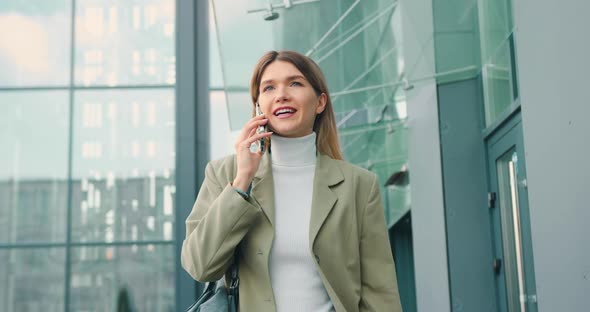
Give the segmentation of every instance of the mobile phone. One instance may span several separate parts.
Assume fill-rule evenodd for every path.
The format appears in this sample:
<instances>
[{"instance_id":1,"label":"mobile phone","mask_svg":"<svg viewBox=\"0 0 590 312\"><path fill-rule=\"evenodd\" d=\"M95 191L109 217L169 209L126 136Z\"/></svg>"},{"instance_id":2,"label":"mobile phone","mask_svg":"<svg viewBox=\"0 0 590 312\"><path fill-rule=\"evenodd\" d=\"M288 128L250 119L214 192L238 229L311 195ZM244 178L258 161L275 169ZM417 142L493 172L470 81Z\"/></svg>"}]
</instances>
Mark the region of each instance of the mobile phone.
<instances>
[{"instance_id":1,"label":"mobile phone","mask_svg":"<svg viewBox=\"0 0 590 312\"><path fill-rule=\"evenodd\" d=\"M258 151L261 151L259 152L264 153L266 146L265 138L263 138L259 140L258 145ZM256 132L259 134L267 132L267 129L266 125L262 125L258 127ZM262 111L261 111L259 103L257 102L255 108L256 106L256 115L258 116L262 115Z\"/></svg>"}]
</instances>

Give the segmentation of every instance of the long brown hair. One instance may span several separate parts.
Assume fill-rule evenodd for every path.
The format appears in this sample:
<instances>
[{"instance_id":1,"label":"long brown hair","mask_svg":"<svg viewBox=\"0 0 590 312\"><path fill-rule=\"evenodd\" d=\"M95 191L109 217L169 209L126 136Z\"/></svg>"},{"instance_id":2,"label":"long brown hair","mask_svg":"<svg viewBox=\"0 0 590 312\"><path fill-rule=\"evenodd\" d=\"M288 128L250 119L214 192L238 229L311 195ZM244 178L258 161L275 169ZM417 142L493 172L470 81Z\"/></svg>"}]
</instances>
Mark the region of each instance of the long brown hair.
<instances>
[{"instance_id":1,"label":"long brown hair","mask_svg":"<svg viewBox=\"0 0 590 312\"><path fill-rule=\"evenodd\" d=\"M255 104L258 100L260 91L259 90L262 76L267 66L276 61L282 61L291 63L299 70L312 86L317 96L319 96L323 93L326 94L326 103L325 108L322 113L318 114L315 119L313 129L317 135L316 144L318 150L321 154L325 154L334 159L343 159L337 133L337 128L332 103L324 76L319 67L313 60L306 56L294 51L269 51L263 55L256 65L254 69L250 84L250 89L252 101L252 116L255 117Z\"/></svg>"}]
</instances>

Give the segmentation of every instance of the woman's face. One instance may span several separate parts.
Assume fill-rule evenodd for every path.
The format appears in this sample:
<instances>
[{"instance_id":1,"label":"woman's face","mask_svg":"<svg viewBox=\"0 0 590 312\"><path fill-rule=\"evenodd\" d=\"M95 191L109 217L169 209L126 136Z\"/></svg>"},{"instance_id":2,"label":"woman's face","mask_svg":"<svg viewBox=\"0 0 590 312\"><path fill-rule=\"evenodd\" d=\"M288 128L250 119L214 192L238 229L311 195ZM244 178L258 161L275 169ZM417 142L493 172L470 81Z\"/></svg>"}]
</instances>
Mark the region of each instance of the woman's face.
<instances>
[{"instance_id":1,"label":"woman's face","mask_svg":"<svg viewBox=\"0 0 590 312\"><path fill-rule=\"evenodd\" d=\"M311 134L316 116L324 110L326 103L326 94L317 95L311 85L297 68L293 64L283 61L275 61L268 65L262 74L258 100L261 110L269 121L269 129L280 136L293 138L305 136Z\"/></svg>"}]
</instances>

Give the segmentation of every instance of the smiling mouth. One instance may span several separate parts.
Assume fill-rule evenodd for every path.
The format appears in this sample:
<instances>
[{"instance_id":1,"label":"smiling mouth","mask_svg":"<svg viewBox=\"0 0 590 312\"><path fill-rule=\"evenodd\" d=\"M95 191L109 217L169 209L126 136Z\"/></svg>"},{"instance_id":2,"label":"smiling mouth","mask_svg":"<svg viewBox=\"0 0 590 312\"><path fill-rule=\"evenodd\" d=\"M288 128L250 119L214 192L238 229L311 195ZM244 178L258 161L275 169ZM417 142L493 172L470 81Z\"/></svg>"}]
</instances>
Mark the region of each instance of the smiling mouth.
<instances>
[{"instance_id":1,"label":"smiling mouth","mask_svg":"<svg viewBox=\"0 0 590 312\"><path fill-rule=\"evenodd\" d=\"M276 110L273 114L276 116L286 115L288 114L292 114L296 112L296 110L292 108L283 108Z\"/></svg>"}]
</instances>

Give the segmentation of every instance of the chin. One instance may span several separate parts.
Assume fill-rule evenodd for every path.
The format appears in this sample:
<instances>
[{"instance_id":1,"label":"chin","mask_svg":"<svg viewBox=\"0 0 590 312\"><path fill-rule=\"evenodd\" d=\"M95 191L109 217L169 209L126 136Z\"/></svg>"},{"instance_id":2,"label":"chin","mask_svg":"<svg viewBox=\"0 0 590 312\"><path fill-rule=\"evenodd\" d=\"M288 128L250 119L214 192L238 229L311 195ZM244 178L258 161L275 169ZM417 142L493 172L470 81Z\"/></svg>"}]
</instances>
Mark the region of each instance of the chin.
<instances>
[{"instance_id":1,"label":"chin","mask_svg":"<svg viewBox=\"0 0 590 312\"><path fill-rule=\"evenodd\" d=\"M303 130L299 127L293 125L289 125L283 124L284 125L280 125L277 127L273 127L272 124L269 128L269 131L271 131L275 134L279 136L286 137L302 137L312 132L307 133L308 131Z\"/></svg>"},{"instance_id":2,"label":"chin","mask_svg":"<svg viewBox=\"0 0 590 312\"><path fill-rule=\"evenodd\" d=\"M307 135L309 135L305 133L300 131L274 131L273 133L277 135L282 137L293 138L302 137Z\"/></svg>"},{"instance_id":3,"label":"chin","mask_svg":"<svg viewBox=\"0 0 590 312\"><path fill-rule=\"evenodd\" d=\"M271 131L275 134L281 136L289 136L297 132L297 130L292 128L293 127L285 127L285 125L280 125L277 127L270 126L269 129L269 131Z\"/></svg>"},{"instance_id":4,"label":"chin","mask_svg":"<svg viewBox=\"0 0 590 312\"><path fill-rule=\"evenodd\" d=\"M294 133L290 131L283 131L274 129L273 132L274 135L277 135L283 137L291 137L296 133Z\"/></svg>"}]
</instances>

